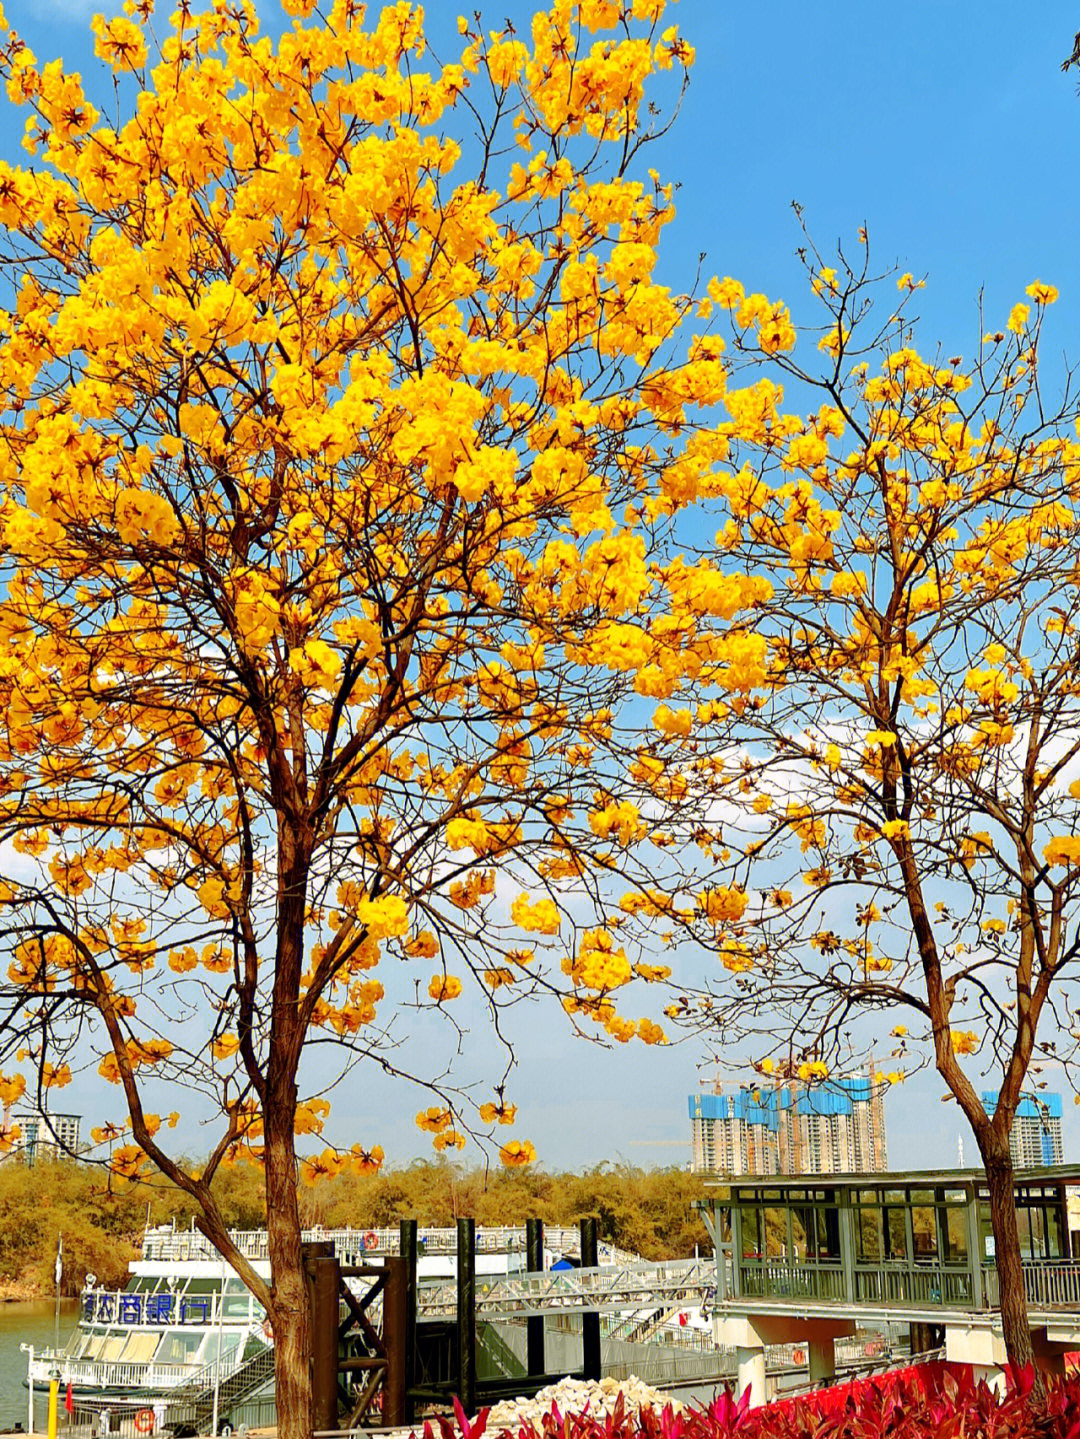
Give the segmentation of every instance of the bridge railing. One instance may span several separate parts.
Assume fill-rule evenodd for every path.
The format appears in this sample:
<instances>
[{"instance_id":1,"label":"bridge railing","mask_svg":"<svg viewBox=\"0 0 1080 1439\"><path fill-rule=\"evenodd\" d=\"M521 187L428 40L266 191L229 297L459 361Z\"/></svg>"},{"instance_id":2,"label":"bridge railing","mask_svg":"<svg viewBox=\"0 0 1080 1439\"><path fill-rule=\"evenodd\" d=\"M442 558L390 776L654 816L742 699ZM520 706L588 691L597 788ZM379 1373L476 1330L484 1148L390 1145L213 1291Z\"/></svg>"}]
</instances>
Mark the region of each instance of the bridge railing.
<instances>
[{"instance_id":1,"label":"bridge railing","mask_svg":"<svg viewBox=\"0 0 1080 1439\"><path fill-rule=\"evenodd\" d=\"M799 1298L878 1305L904 1305L931 1308L975 1309L974 1269L966 1265L935 1263L855 1263L850 1276L851 1293L840 1263L807 1262L779 1257L767 1260L742 1260L739 1265L740 1297L770 1299ZM1024 1260L1022 1265L1027 1302L1032 1309L1080 1308L1080 1259ZM982 1266L981 1309L997 1308L1000 1303L1000 1285L996 1268L991 1264Z\"/></svg>"},{"instance_id":2,"label":"bridge railing","mask_svg":"<svg viewBox=\"0 0 1080 1439\"><path fill-rule=\"evenodd\" d=\"M832 1263L796 1261L779 1258L774 1260L742 1261L740 1265L740 1288L742 1297L793 1297L832 1300L842 1300L847 1297L843 1269L839 1261Z\"/></svg>"},{"instance_id":3,"label":"bridge railing","mask_svg":"<svg viewBox=\"0 0 1080 1439\"><path fill-rule=\"evenodd\" d=\"M1034 1260L1022 1262L1025 1290L1028 1303L1032 1308L1080 1308L1080 1260L1063 1260ZM989 1266L983 1270L983 1283L988 1305L995 1307L1000 1303L999 1277L996 1268Z\"/></svg>"},{"instance_id":4,"label":"bridge railing","mask_svg":"<svg viewBox=\"0 0 1080 1439\"><path fill-rule=\"evenodd\" d=\"M897 1265L859 1266L854 1269L855 1298L863 1302L887 1304L903 1304L970 1308L972 1304L973 1284L971 1272L967 1267L936 1265L910 1267Z\"/></svg>"},{"instance_id":5,"label":"bridge railing","mask_svg":"<svg viewBox=\"0 0 1080 1439\"><path fill-rule=\"evenodd\" d=\"M716 1279L715 1261L711 1257L658 1264L621 1265L519 1274L488 1280L478 1278L476 1285L476 1316L487 1319L508 1314L535 1314L566 1310L656 1309L664 1305L691 1306L712 1295ZM455 1282L420 1286L417 1298L418 1318L452 1317L456 1312L457 1291Z\"/></svg>"}]
</instances>

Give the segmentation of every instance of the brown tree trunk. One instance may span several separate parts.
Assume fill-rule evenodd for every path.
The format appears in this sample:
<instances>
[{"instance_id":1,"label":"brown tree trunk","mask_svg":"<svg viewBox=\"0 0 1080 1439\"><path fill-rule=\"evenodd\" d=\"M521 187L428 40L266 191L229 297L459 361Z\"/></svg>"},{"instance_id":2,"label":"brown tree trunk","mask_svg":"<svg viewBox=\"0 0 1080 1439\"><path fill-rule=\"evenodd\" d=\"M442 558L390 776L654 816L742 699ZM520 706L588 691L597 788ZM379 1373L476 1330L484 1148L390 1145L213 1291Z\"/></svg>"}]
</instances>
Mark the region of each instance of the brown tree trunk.
<instances>
[{"instance_id":1,"label":"brown tree trunk","mask_svg":"<svg viewBox=\"0 0 1080 1439\"><path fill-rule=\"evenodd\" d=\"M310 1297L301 1259L301 1228L297 1201L292 1105L277 1105L268 1097L265 1122L265 1149L268 1245L272 1276L277 1428L278 1439L309 1439L313 1431L312 1343Z\"/></svg>"},{"instance_id":2,"label":"brown tree trunk","mask_svg":"<svg viewBox=\"0 0 1080 1439\"><path fill-rule=\"evenodd\" d=\"M989 1189L991 1221L995 1244L995 1261L998 1278L1003 1337L1008 1356L1013 1365L1020 1369L1034 1363L1015 1203L1014 1170L1007 1142L993 1134L982 1154Z\"/></svg>"}]
</instances>

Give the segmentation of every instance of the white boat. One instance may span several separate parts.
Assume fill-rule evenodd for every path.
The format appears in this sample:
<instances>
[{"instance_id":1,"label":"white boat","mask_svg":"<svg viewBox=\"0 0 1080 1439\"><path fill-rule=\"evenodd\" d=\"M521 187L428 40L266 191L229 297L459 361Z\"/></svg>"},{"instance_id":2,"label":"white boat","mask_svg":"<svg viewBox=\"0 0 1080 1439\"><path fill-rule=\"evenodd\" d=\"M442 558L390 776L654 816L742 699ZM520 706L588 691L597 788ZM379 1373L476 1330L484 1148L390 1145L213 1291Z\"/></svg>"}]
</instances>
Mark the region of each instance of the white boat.
<instances>
[{"instance_id":1,"label":"white boat","mask_svg":"<svg viewBox=\"0 0 1080 1439\"><path fill-rule=\"evenodd\" d=\"M273 1394L272 1333L262 1306L202 1234L166 1226L147 1229L124 1290L105 1289L90 1278L80 1297L78 1324L63 1349L28 1349L28 1381L32 1396L45 1393L54 1376L79 1410L112 1413L114 1433L118 1408L153 1415L153 1429L184 1430L188 1410L200 1421L213 1396L221 1433L232 1427L227 1420L262 1395ZM379 1263L384 1255L399 1253L399 1229L376 1230L340 1229L305 1231L304 1240L332 1241L341 1264ZM476 1229L476 1271L478 1279L523 1272L526 1266L523 1228ZM456 1229L423 1228L418 1231L418 1283L446 1281L456 1273ZM265 1230L232 1232L233 1243L263 1277L271 1275ZM545 1229L545 1269L579 1250L578 1229ZM601 1245L601 1263L611 1263L618 1255L612 1246Z\"/></svg>"}]
</instances>

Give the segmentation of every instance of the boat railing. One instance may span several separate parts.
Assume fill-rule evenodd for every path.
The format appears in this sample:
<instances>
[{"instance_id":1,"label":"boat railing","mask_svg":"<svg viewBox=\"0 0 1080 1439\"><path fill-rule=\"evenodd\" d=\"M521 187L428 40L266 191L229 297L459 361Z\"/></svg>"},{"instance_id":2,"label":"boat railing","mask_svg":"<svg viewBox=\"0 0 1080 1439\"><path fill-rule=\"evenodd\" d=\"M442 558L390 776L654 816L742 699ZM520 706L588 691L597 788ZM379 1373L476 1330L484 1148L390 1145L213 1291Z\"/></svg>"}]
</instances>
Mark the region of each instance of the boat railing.
<instances>
[{"instance_id":1,"label":"boat railing","mask_svg":"<svg viewBox=\"0 0 1080 1439\"><path fill-rule=\"evenodd\" d=\"M206 1382L213 1384L218 1362L194 1369L189 1365L173 1365L150 1362L78 1360L43 1351L34 1354L28 1367L28 1376L31 1382L47 1383L59 1368L61 1385L69 1383L76 1387L96 1390L111 1389L132 1390L172 1389L209 1373ZM222 1360L219 1375L223 1380L237 1368L236 1361Z\"/></svg>"},{"instance_id":2,"label":"boat railing","mask_svg":"<svg viewBox=\"0 0 1080 1439\"><path fill-rule=\"evenodd\" d=\"M304 1241L332 1241L340 1258L378 1255L396 1255L400 1253L400 1230L392 1227L373 1229L311 1229L303 1232ZM203 1234L194 1230L180 1231L159 1228L146 1231L142 1245L143 1260L179 1262L220 1258L219 1252ZM479 1227L476 1232L476 1250L482 1253L501 1253L525 1250L525 1230L523 1226ZM455 1254L457 1246L456 1228L419 1228L418 1242L422 1254ZM230 1239L246 1259L266 1260L270 1257L266 1230L230 1231ZM576 1255L581 1248L578 1228L547 1226L543 1233L547 1250ZM633 1257L613 1245L600 1243L601 1262L622 1262Z\"/></svg>"}]
</instances>

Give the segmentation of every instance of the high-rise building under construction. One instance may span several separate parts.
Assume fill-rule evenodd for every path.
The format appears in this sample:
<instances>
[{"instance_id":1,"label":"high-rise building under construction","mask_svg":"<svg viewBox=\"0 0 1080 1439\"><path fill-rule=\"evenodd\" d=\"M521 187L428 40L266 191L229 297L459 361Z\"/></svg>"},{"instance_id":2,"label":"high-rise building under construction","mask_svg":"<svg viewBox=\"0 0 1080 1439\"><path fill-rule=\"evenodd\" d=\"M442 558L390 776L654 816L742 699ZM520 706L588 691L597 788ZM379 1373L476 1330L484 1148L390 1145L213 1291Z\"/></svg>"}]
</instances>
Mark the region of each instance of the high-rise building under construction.
<instances>
[{"instance_id":1,"label":"high-rise building under construction","mask_svg":"<svg viewBox=\"0 0 1080 1439\"><path fill-rule=\"evenodd\" d=\"M772 1076L723 1094L719 1084L689 1098L693 1171L738 1174L811 1174L880 1172L888 1169L882 1091L870 1072L810 1083L794 1078Z\"/></svg>"}]
</instances>

